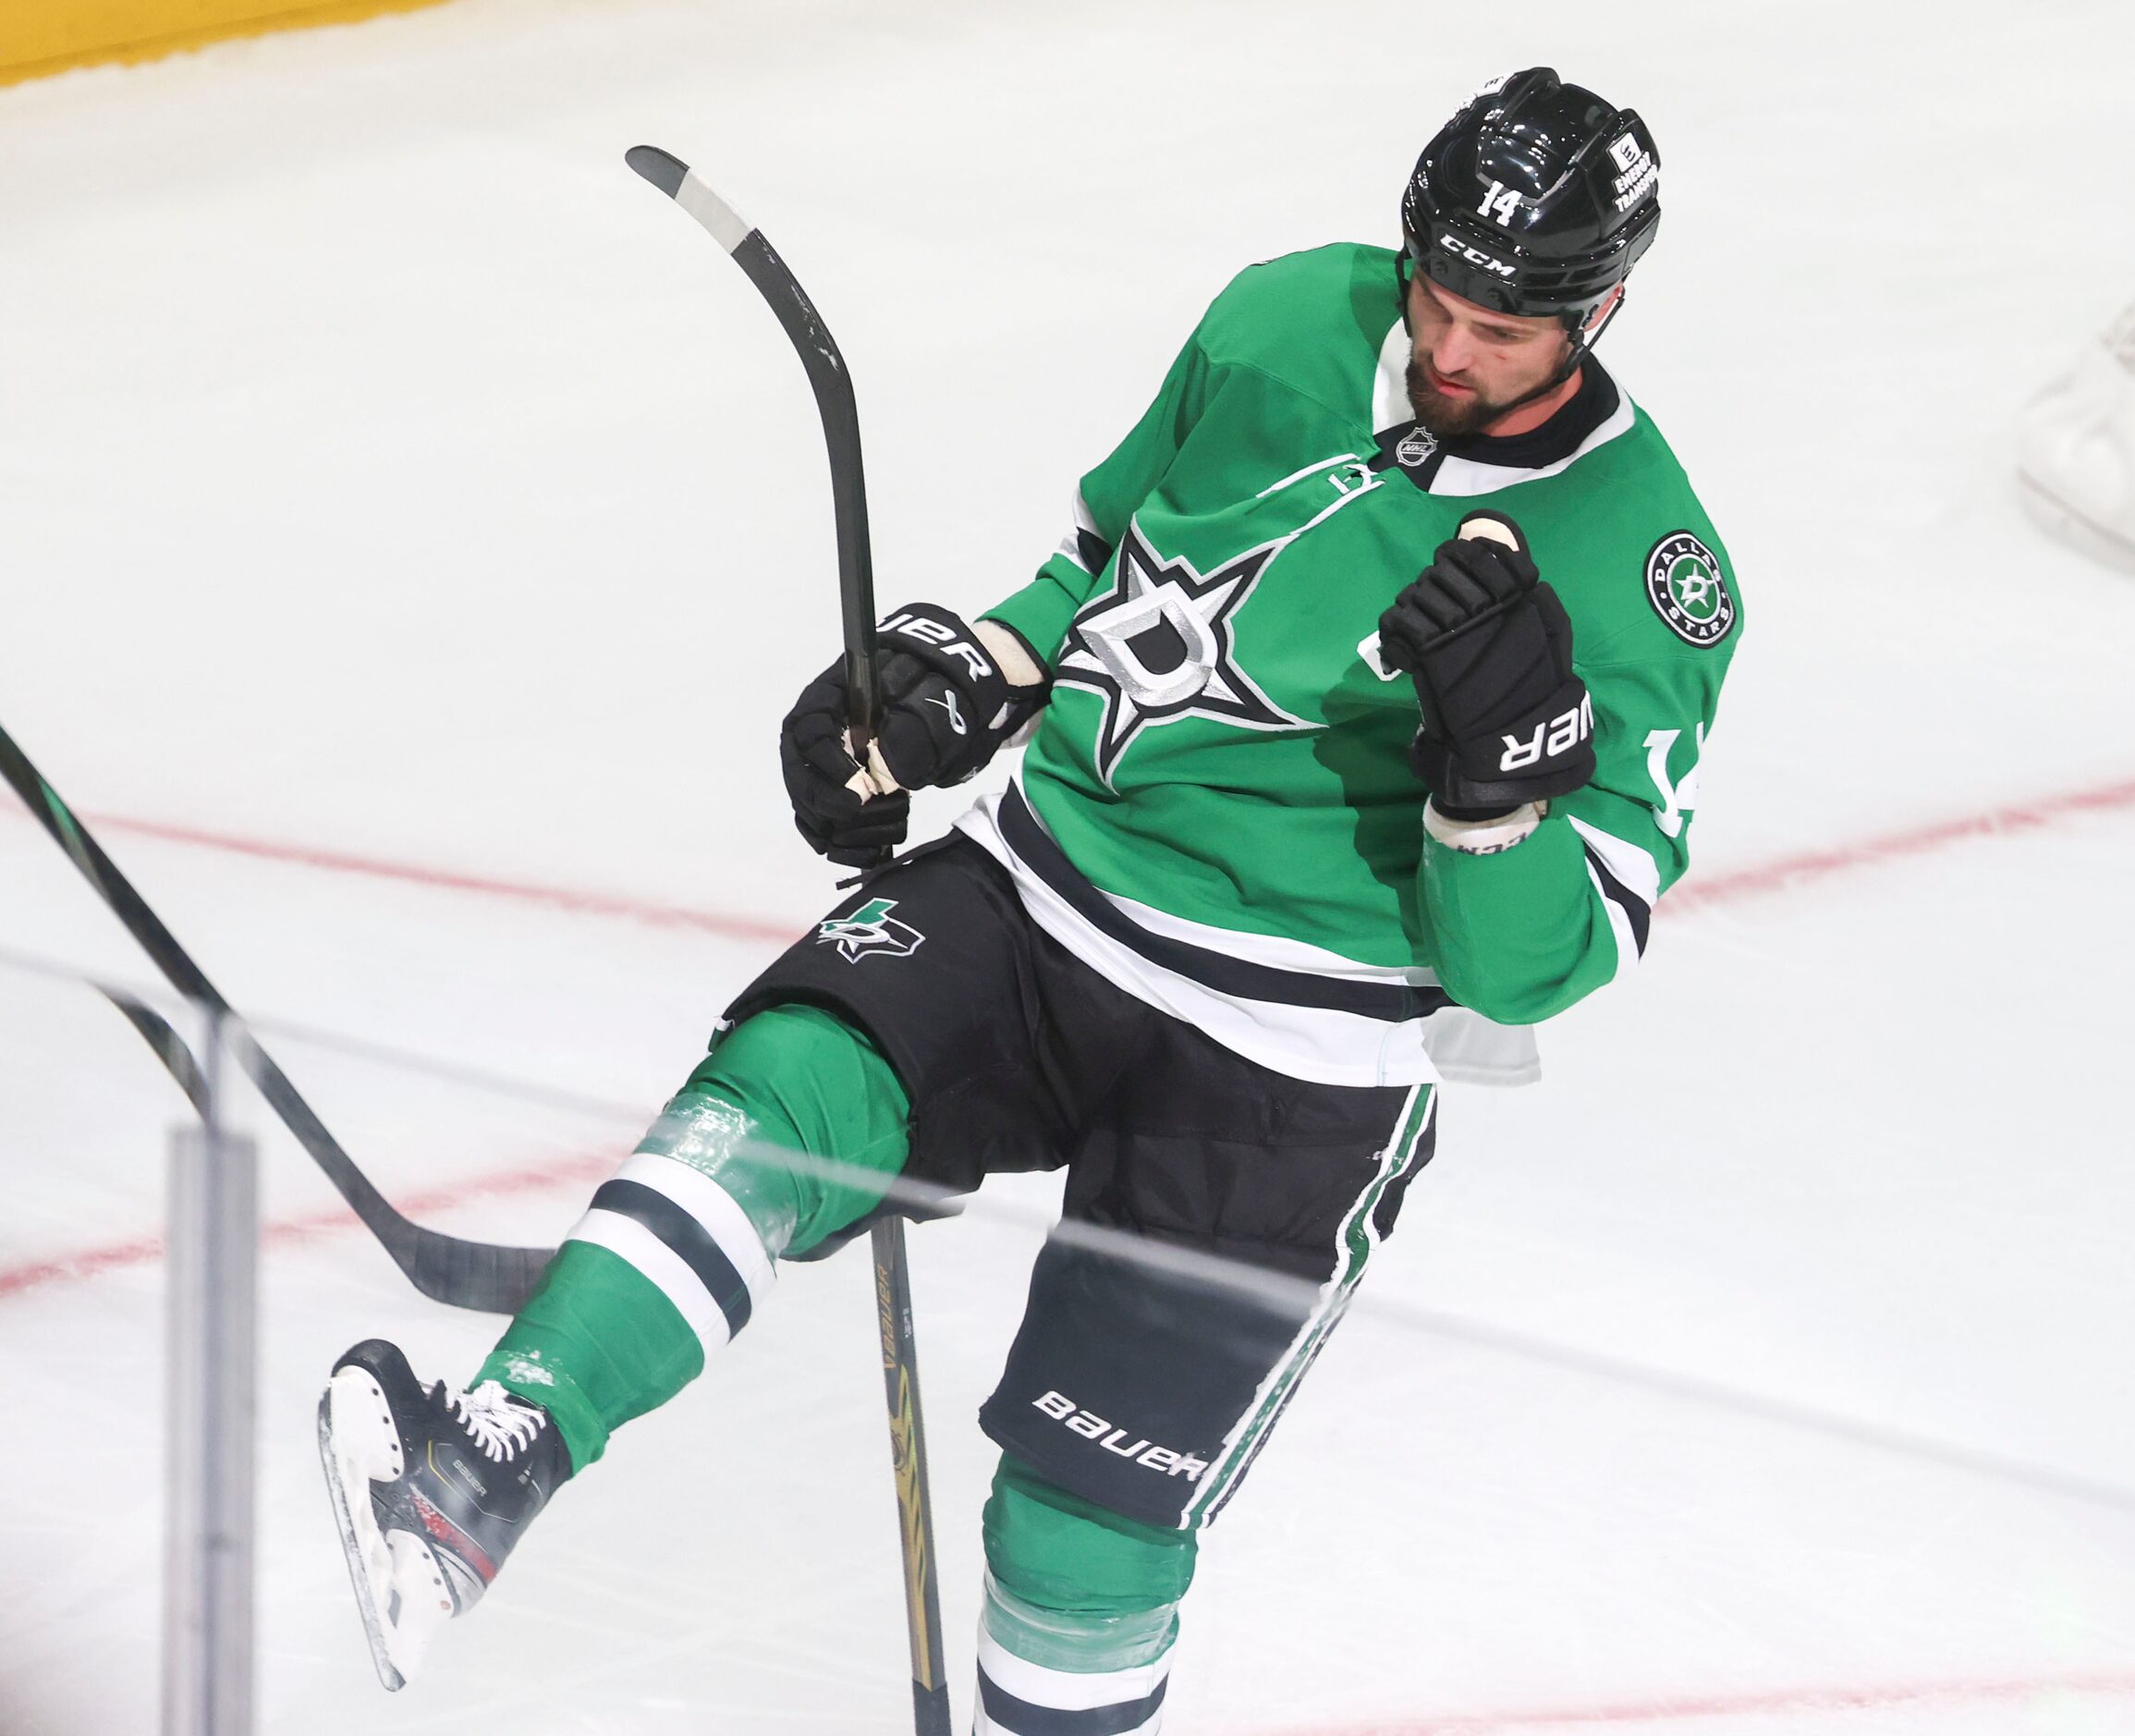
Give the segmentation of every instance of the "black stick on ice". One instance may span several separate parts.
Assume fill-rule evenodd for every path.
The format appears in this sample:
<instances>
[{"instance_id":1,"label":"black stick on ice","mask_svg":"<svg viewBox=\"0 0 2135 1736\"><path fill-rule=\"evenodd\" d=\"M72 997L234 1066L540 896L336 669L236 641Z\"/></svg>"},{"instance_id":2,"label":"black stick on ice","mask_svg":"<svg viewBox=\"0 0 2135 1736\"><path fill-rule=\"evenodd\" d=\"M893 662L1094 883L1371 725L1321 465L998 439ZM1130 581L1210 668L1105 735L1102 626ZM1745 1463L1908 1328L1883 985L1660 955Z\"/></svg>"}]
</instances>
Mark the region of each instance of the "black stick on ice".
<instances>
[{"instance_id":1,"label":"black stick on ice","mask_svg":"<svg viewBox=\"0 0 2135 1736\"><path fill-rule=\"evenodd\" d=\"M63 801L4 729L0 731L0 773L179 994L229 1021L234 1052L266 1101L413 1285L425 1295L446 1304L482 1312L510 1314L524 1302L554 1252L464 1241L416 1225L390 1204L339 1145L287 1078ZM104 994L146 1040L198 1107L201 1085L193 1056L165 1020L134 998L107 989Z\"/></svg>"},{"instance_id":2,"label":"black stick on ice","mask_svg":"<svg viewBox=\"0 0 2135 1736\"><path fill-rule=\"evenodd\" d=\"M741 268L772 309L799 354L815 394L828 450L836 518L851 733L856 756L864 764L879 715L871 550L857 411L848 371L835 341L804 290L765 238L674 156L654 147L638 145L625 154L630 167L672 199L704 227ZM905 1241L901 1218L884 1214L872 1229L880 1334L898 1499L917 1736L951 1736L950 1710L942 1661L941 1621Z\"/></svg>"}]
</instances>

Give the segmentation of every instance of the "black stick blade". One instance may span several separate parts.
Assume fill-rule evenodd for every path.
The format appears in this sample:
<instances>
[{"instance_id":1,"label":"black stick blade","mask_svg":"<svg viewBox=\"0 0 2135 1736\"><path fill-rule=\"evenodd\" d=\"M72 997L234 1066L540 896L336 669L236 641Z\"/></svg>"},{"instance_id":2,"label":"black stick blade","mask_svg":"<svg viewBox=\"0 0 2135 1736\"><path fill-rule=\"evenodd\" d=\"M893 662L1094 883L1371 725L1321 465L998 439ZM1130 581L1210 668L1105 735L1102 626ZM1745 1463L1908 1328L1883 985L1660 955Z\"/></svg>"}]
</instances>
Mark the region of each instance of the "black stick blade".
<instances>
[{"instance_id":1,"label":"black stick blade","mask_svg":"<svg viewBox=\"0 0 2135 1736\"><path fill-rule=\"evenodd\" d=\"M626 152L626 162L634 171L672 198L677 196L683 181L689 172L688 165L670 153L652 145L638 145Z\"/></svg>"},{"instance_id":2,"label":"black stick blade","mask_svg":"<svg viewBox=\"0 0 2135 1736\"><path fill-rule=\"evenodd\" d=\"M555 1250L518 1248L469 1241L411 1224L412 1236L386 1249L416 1289L430 1299L471 1312L515 1315L531 1296Z\"/></svg>"},{"instance_id":3,"label":"black stick blade","mask_svg":"<svg viewBox=\"0 0 2135 1736\"><path fill-rule=\"evenodd\" d=\"M166 1019L132 996L107 986L99 985L101 994L122 1013L149 1044L198 1113L205 1117L210 1110L204 1078L190 1049Z\"/></svg>"},{"instance_id":4,"label":"black stick blade","mask_svg":"<svg viewBox=\"0 0 2135 1736\"><path fill-rule=\"evenodd\" d=\"M418 1226L395 1210L343 1149L285 1074L240 1023L234 1031L238 1058L274 1111L417 1289L436 1301L479 1312L515 1313L532 1290L554 1250L521 1249L465 1241ZM0 728L0 777L13 789L176 989L193 1000L233 1019L231 1009L96 841L5 730ZM128 1018L194 1104L205 1113L204 1084L192 1054L166 1020L134 998L105 988L106 996Z\"/></svg>"}]
</instances>

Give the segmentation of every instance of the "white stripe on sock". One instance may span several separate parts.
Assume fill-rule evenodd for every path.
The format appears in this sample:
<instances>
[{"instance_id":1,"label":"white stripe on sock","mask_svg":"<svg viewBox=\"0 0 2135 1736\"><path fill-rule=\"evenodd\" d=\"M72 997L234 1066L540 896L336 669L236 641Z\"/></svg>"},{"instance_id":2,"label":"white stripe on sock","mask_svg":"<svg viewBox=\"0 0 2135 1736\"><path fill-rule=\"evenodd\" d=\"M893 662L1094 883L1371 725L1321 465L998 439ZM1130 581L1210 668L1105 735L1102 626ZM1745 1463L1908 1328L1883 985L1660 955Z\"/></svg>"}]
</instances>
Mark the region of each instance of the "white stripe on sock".
<instances>
[{"instance_id":1,"label":"white stripe on sock","mask_svg":"<svg viewBox=\"0 0 2135 1736\"><path fill-rule=\"evenodd\" d=\"M590 1209L566 1238L601 1246L618 1255L661 1290L700 1339L707 1357L728 1341L730 1335L726 1315L707 1288L689 1265L636 1219L601 1208Z\"/></svg>"},{"instance_id":2,"label":"white stripe on sock","mask_svg":"<svg viewBox=\"0 0 2135 1736\"><path fill-rule=\"evenodd\" d=\"M762 1306L775 1283L775 1268L762 1241L744 1210L719 1183L688 1162L659 1154L638 1152L626 1160L616 1178L637 1182L658 1192L698 1222L736 1268L748 1288L752 1309Z\"/></svg>"}]
</instances>

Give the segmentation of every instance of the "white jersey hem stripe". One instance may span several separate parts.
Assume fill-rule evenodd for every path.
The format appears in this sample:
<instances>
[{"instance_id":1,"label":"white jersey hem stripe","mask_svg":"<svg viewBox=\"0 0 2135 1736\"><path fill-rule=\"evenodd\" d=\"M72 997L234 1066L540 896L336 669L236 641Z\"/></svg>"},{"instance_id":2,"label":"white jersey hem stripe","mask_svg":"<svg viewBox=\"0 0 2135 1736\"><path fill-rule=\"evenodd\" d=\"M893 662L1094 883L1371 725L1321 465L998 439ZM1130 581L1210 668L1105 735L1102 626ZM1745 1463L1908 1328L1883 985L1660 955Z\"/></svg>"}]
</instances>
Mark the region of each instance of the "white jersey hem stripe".
<instances>
[{"instance_id":1,"label":"white jersey hem stripe","mask_svg":"<svg viewBox=\"0 0 2135 1736\"><path fill-rule=\"evenodd\" d=\"M1286 937L1220 927L1175 915L1122 896L1099 890L1100 896L1135 923L1155 935L1269 967L1351 981L1425 987L1440 986L1436 972L1425 967L1389 967L1366 964L1307 943Z\"/></svg>"},{"instance_id":2,"label":"white jersey hem stripe","mask_svg":"<svg viewBox=\"0 0 2135 1736\"><path fill-rule=\"evenodd\" d=\"M1395 1022L1330 1009L1296 1006L1229 996L1153 963L1090 923L1019 858L1002 836L994 812L1001 798L988 795L955 824L1006 868L1030 919L1123 992L1205 1033L1226 1047L1279 1073L1316 1082L1350 1086L1409 1085L1435 1080L1436 1074L1423 1044L1422 1019Z\"/></svg>"}]
</instances>

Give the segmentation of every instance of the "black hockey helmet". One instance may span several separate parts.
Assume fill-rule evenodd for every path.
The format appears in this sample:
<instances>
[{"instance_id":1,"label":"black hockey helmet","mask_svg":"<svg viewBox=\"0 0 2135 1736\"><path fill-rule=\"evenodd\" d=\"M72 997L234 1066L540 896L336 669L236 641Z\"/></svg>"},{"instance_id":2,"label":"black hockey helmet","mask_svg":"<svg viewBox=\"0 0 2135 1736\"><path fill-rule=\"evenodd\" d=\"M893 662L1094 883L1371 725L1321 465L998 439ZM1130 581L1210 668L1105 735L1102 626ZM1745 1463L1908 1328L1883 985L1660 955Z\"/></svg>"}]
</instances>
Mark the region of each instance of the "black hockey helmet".
<instances>
[{"instance_id":1,"label":"black hockey helmet","mask_svg":"<svg viewBox=\"0 0 2135 1736\"><path fill-rule=\"evenodd\" d=\"M1518 315L1556 315L1575 331L1624 279L1654 239L1659 219L1657 146L1636 111L1615 108L1588 89L1562 82L1553 68L1534 67L1485 85L1433 139L1418 162L1401 203L1408 263L1453 293L1494 312Z\"/></svg>"}]
</instances>

